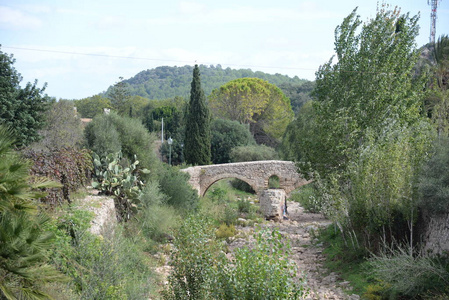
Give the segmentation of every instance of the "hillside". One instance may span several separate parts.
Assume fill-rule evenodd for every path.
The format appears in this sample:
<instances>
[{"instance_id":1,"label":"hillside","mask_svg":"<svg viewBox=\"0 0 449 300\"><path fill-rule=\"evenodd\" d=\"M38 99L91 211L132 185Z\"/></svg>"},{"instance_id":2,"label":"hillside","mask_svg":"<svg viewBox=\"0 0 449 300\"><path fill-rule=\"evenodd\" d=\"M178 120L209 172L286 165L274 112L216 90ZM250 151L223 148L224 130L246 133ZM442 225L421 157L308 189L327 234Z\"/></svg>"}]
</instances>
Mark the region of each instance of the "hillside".
<instances>
[{"instance_id":1,"label":"hillside","mask_svg":"<svg viewBox=\"0 0 449 300\"><path fill-rule=\"evenodd\" d=\"M172 98L176 96L188 97L190 92L190 86L192 79L193 66L174 67L163 66L141 72L131 78L123 81L128 85L131 95L136 95L150 99L161 99ZM279 74L273 75L258 71L254 72L249 69L240 69L238 70L229 68L223 69L221 65L213 66L200 65L202 86L206 95L210 94L212 90L217 88L230 81L238 78L253 77L260 78L278 86L284 86L297 87L308 81L304 79L300 79L296 76L292 78L288 76Z\"/></svg>"}]
</instances>

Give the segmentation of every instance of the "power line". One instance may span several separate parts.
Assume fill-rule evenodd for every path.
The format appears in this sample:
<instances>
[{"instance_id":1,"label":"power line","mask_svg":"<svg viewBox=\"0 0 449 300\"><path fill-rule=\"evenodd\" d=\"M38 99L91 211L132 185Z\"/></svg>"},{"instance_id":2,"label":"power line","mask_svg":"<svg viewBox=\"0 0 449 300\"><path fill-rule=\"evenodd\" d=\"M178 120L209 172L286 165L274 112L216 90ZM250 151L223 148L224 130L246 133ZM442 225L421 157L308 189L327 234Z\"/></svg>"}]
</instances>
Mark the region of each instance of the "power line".
<instances>
[{"instance_id":1,"label":"power line","mask_svg":"<svg viewBox=\"0 0 449 300\"><path fill-rule=\"evenodd\" d=\"M171 62L191 64L193 61L189 61L166 59L146 58L142 57L120 56L103 54L87 53L67 51L50 50L20 47L2 46L3 48L12 49L31 51L43 52L63 54L77 55L90 56L110 58L127 59L138 60L157 61L162 62ZM295 67L286 67L266 66L248 65L240 64L224 63L219 65L238 67L245 68L251 68L258 69L263 68L297 70L315 71L318 69L314 69ZM389 75L395 75L398 73L388 73L372 71L343 70L340 69L339 72L344 73L374 74ZM214 65L214 63L208 62L202 62L202 64L209 65ZM193 63L197 64L196 59Z\"/></svg>"},{"instance_id":2,"label":"power line","mask_svg":"<svg viewBox=\"0 0 449 300\"><path fill-rule=\"evenodd\" d=\"M140 57L122 56L102 54L88 53L76 52L68 51L48 50L42 49L28 48L20 47L2 46L3 48L20 50L53 53L74 55L93 56L97 57L114 58L124 59L141 60L154 61L167 62L186 63L190 64L193 61L188 61L168 59L164 59L150 58ZM285 69L296 70L300 70L315 71L316 69L303 68L295 67L287 67L265 66L247 65L227 63L223 63L223 65L233 66L235 67L258 68ZM213 65L213 63L207 62L203 62L203 64ZM197 63L197 61L194 62Z\"/></svg>"}]
</instances>

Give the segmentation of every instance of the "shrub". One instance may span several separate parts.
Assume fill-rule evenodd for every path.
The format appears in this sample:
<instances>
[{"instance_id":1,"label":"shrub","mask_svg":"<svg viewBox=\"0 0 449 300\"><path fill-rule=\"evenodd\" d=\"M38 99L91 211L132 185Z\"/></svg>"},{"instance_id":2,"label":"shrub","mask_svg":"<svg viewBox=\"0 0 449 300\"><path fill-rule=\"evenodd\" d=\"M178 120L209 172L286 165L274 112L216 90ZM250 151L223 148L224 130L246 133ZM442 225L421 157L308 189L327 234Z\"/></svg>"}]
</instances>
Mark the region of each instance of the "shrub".
<instances>
[{"instance_id":1,"label":"shrub","mask_svg":"<svg viewBox=\"0 0 449 300\"><path fill-rule=\"evenodd\" d=\"M84 143L84 138L82 124L80 119L76 114L74 110L73 102L71 101L60 100L60 101L53 103L50 108L46 113L46 126L38 133L42 136L40 141L31 145L32 149L37 150L69 148L80 148Z\"/></svg>"},{"instance_id":2,"label":"shrub","mask_svg":"<svg viewBox=\"0 0 449 300\"><path fill-rule=\"evenodd\" d=\"M157 182L153 181L147 183L142 192L140 199L142 208L135 217L137 225L144 236L158 242L163 241L174 229L178 228L178 224L180 223L179 216L173 207L166 205L166 196L161 191Z\"/></svg>"},{"instance_id":3,"label":"shrub","mask_svg":"<svg viewBox=\"0 0 449 300\"><path fill-rule=\"evenodd\" d=\"M53 220L48 228L56 235L54 246L50 255L54 264L71 279L68 287L78 296L71 299L146 299L151 291L155 276L150 267L151 263L148 258L133 241L124 236L122 225L111 225L103 227L102 236L94 236L88 231L93 213L73 206L58 211L59 217Z\"/></svg>"},{"instance_id":4,"label":"shrub","mask_svg":"<svg viewBox=\"0 0 449 300\"><path fill-rule=\"evenodd\" d=\"M281 234L275 230L259 230L255 233L256 243L253 248L245 247L239 248L235 250L234 257L231 261L221 259L214 271L215 280L212 292L214 299L300 299L306 296L307 292L304 286L305 279L297 277L297 268L295 264L289 260L290 252L290 248L289 244L282 240Z\"/></svg>"},{"instance_id":5,"label":"shrub","mask_svg":"<svg viewBox=\"0 0 449 300\"><path fill-rule=\"evenodd\" d=\"M214 202L221 203L229 202L226 200L229 200L227 196L227 190L224 189L219 187L214 187L210 193L209 195L210 199Z\"/></svg>"},{"instance_id":6,"label":"shrub","mask_svg":"<svg viewBox=\"0 0 449 300\"><path fill-rule=\"evenodd\" d=\"M297 202L299 202L304 209L312 213L320 213L322 209L322 199L316 191L313 183L305 186L296 191L291 194L290 200Z\"/></svg>"},{"instance_id":7,"label":"shrub","mask_svg":"<svg viewBox=\"0 0 449 300\"><path fill-rule=\"evenodd\" d=\"M237 201L238 211L241 213L249 213L251 210L251 203L246 199L238 199Z\"/></svg>"},{"instance_id":8,"label":"shrub","mask_svg":"<svg viewBox=\"0 0 449 300\"><path fill-rule=\"evenodd\" d=\"M400 296L405 296L408 298L413 298L424 295L430 291L444 293L449 283L449 278L448 263L436 258L432 258L425 255L414 255L412 249L399 247L396 249L386 248L378 254L373 256L370 260L374 275L387 285L385 293L390 297L396 298Z\"/></svg>"},{"instance_id":9,"label":"shrub","mask_svg":"<svg viewBox=\"0 0 449 300\"><path fill-rule=\"evenodd\" d=\"M211 124L211 155L213 164L228 163L231 161L230 154L232 148L239 146L254 145L255 143L254 139L247 125L241 124L237 121L218 119L214 119Z\"/></svg>"},{"instance_id":10,"label":"shrub","mask_svg":"<svg viewBox=\"0 0 449 300\"><path fill-rule=\"evenodd\" d=\"M218 239L227 239L231 237L235 236L236 232L235 226L232 224L229 225L225 223L222 223L216 231L216 233L215 234Z\"/></svg>"},{"instance_id":11,"label":"shrub","mask_svg":"<svg viewBox=\"0 0 449 300\"><path fill-rule=\"evenodd\" d=\"M143 299L148 297L148 293L151 289L152 279L154 276L149 267L149 261L132 242L122 236L122 231L119 227L112 230L111 228L106 230L101 238L87 233L79 236L73 250L73 256L68 258L65 270L75 283L76 290L81 299Z\"/></svg>"},{"instance_id":12,"label":"shrub","mask_svg":"<svg viewBox=\"0 0 449 300\"><path fill-rule=\"evenodd\" d=\"M121 146L120 137L118 132L115 127L110 120L107 115L100 115L95 118L86 126L85 130L85 134L88 146L92 151L96 153L101 157L105 156L111 153L116 153L122 150Z\"/></svg>"},{"instance_id":13,"label":"shrub","mask_svg":"<svg viewBox=\"0 0 449 300\"><path fill-rule=\"evenodd\" d=\"M154 169L158 161L152 146L153 142L157 139L155 135L148 132L140 120L126 117L121 117L112 113L107 116L109 116L119 134L123 155L132 161L135 155L136 155L140 162L141 168Z\"/></svg>"},{"instance_id":14,"label":"shrub","mask_svg":"<svg viewBox=\"0 0 449 300\"><path fill-rule=\"evenodd\" d=\"M232 162L260 161L265 160L275 160L279 158L276 152L273 148L263 145L253 145L251 146L239 146L231 149L230 157Z\"/></svg>"},{"instance_id":15,"label":"shrub","mask_svg":"<svg viewBox=\"0 0 449 300\"><path fill-rule=\"evenodd\" d=\"M164 299L182 300L185 299L211 299L210 295L210 291L213 287L210 281L212 278L212 269L216 263L216 256L220 253L218 244L214 238L214 229L209 222L196 216L189 216L186 220L181 228L177 232L174 244L175 251L171 254L171 264L174 268L168 279L168 284L163 294Z\"/></svg>"},{"instance_id":16,"label":"shrub","mask_svg":"<svg viewBox=\"0 0 449 300\"><path fill-rule=\"evenodd\" d=\"M93 118L97 115L103 114L104 108L112 108L112 106L109 99L105 97L98 95L94 95L94 96L73 101L75 105L79 114L84 118Z\"/></svg>"},{"instance_id":17,"label":"shrub","mask_svg":"<svg viewBox=\"0 0 449 300\"><path fill-rule=\"evenodd\" d=\"M47 177L62 184L62 189L58 188L46 189L48 195L40 201L52 205L60 204L66 201L70 201L70 193L75 191L86 184L90 183L91 174L93 167L90 152L86 149L62 148L60 149L54 149L50 151L35 151L29 149L23 152L24 156L28 159L33 162L30 173L33 177Z\"/></svg>"},{"instance_id":18,"label":"shrub","mask_svg":"<svg viewBox=\"0 0 449 300\"><path fill-rule=\"evenodd\" d=\"M167 204L171 205L181 211L197 209L198 199L198 195L197 191L192 188L187 182L188 178L188 174L179 171L176 167L164 166L157 175L160 186L161 191L167 196Z\"/></svg>"},{"instance_id":19,"label":"shrub","mask_svg":"<svg viewBox=\"0 0 449 300\"><path fill-rule=\"evenodd\" d=\"M270 177L268 183L269 189L279 189L280 187L280 181L278 176L276 175L274 175Z\"/></svg>"},{"instance_id":20,"label":"shrub","mask_svg":"<svg viewBox=\"0 0 449 300\"><path fill-rule=\"evenodd\" d=\"M303 278L298 278L296 265L289 260L290 252L290 247L282 238L278 231L260 230L256 232L256 244L253 248L243 247L235 250L234 257L230 260L225 256L214 238L214 231L209 222L195 216L188 219L176 236L172 258L173 271L169 278L169 284L164 292L164 299L299 299L307 295ZM223 224L222 227L227 229L233 227Z\"/></svg>"},{"instance_id":21,"label":"shrub","mask_svg":"<svg viewBox=\"0 0 449 300\"><path fill-rule=\"evenodd\" d=\"M124 157L132 161L136 155L140 162L140 167L150 169L156 169L158 162L152 147L152 144L156 139L154 135L148 132L140 120L127 117L123 117L113 113L106 115L99 115L93 119L86 128L86 136L89 147L101 157L111 153L116 153L121 150Z\"/></svg>"},{"instance_id":22,"label":"shrub","mask_svg":"<svg viewBox=\"0 0 449 300\"><path fill-rule=\"evenodd\" d=\"M238 218L238 214L236 210L232 205L228 204L226 204L224 208L224 212L222 216L218 219L219 222L223 222L228 225L230 225L235 224Z\"/></svg>"}]
</instances>

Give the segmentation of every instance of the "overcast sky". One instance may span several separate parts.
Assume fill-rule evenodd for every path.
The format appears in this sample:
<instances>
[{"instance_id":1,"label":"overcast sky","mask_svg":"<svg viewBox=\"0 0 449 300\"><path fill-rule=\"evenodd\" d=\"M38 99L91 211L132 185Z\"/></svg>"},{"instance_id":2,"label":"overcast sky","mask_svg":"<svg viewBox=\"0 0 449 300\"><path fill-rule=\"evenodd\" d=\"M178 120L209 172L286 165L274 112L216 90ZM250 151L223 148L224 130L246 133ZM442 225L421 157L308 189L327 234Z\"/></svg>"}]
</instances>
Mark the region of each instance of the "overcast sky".
<instances>
[{"instance_id":1,"label":"overcast sky","mask_svg":"<svg viewBox=\"0 0 449 300\"><path fill-rule=\"evenodd\" d=\"M216 65L238 69L248 68L273 74L278 73L313 80L318 67L333 55L334 29L356 6L363 21L375 16L378 0L324 0L320 1L280 0L275 1L255 0L233 0L221 1L201 0L185 1L163 0L128 0L124 1L106 0L0 0L0 35L1 51L13 55L16 59L15 68L23 75L22 87L26 82L38 79L38 86L48 83L47 92L50 96L67 99L78 99L100 93L116 82L120 76L127 79L141 71L159 66L179 66L199 64ZM385 2L401 7L402 11L420 15L420 34L417 40L418 47L429 42L430 26L430 7L425 0L393 0ZM437 36L449 33L449 0L442 0L438 9Z\"/></svg>"}]
</instances>

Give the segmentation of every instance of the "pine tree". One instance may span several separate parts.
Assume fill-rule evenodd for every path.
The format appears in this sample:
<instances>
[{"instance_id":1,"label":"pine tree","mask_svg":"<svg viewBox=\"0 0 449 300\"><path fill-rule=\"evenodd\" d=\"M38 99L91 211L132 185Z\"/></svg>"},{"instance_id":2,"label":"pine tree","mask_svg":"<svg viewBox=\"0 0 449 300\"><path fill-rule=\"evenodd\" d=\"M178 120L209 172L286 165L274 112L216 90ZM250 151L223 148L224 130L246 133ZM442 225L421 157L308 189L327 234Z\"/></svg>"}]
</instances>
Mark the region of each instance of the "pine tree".
<instances>
[{"instance_id":1,"label":"pine tree","mask_svg":"<svg viewBox=\"0 0 449 300\"><path fill-rule=\"evenodd\" d=\"M210 164L211 152L210 121L210 114L206 102L204 92L201 87L200 74L198 66L196 64L193 73L193 79L191 85L191 93L188 111L186 118L185 144L184 153L186 163L196 165Z\"/></svg>"}]
</instances>

